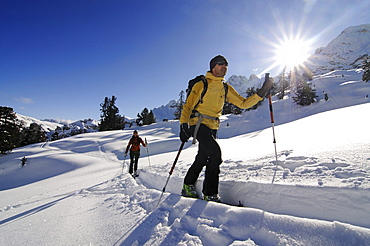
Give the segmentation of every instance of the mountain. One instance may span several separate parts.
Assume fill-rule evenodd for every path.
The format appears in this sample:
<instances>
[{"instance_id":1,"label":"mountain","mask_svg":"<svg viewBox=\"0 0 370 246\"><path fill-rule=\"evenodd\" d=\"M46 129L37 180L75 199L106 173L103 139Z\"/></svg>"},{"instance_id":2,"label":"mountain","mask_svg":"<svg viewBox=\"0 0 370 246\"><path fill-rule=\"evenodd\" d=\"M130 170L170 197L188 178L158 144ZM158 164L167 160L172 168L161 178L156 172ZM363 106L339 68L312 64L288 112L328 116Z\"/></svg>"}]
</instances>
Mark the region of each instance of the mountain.
<instances>
[{"instance_id":1,"label":"mountain","mask_svg":"<svg viewBox=\"0 0 370 246\"><path fill-rule=\"evenodd\" d=\"M238 75L240 76L234 75L232 75L226 82L235 88L238 93L245 97L247 89L253 87L257 88L261 88L264 81L264 78L259 78L257 75L253 74L248 78L246 76Z\"/></svg>"},{"instance_id":2,"label":"mountain","mask_svg":"<svg viewBox=\"0 0 370 246\"><path fill-rule=\"evenodd\" d=\"M311 69L314 74L321 74L335 70L347 70L355 68L359 68L362 64L362 58L365 56L370 54L370 24L363 24L363 25L348 27L338 36L334 39L325 47L317 48L315 54L312 54L304 64Z\"/></svg>"},{"instance_id":3,"label":"mountain","mask_svg":"<svg viewBox=\"0 0 370 246\"><path fill-rule=\"evenodd\" d=\"M177 104L177 100L171 100L167 105L163 105L157 108L155 108L152 110L156 120L158 122L165 120L170 120L174 119L174 114L177 108L173 107Z\"/></svg>"},{"instance_id":4,"label":"mountain","mask_svg":"<svg viewBox=\"0 0 370 246\"><path fill-rule=\"evenodd\" d=\"M22 122L25 127L29 127L33 123L38 124L46 133L49 141L52 137L55 132L58 134L58 138L62 138L84 133L97 131L99 122L96 120L90 119L86 119L73 122L65 121L59 121L51 119L40 120L30 117L21 115L17 113L17 118Z\"/></svg>"},{"instance_id":5,"label":"mountain","mask_svg":"<svg viewBox=\"0 0 370 246\"><path fill-rule=\"evenodd\" d=\"M49 139L51 139L51 137L54 133L58 134L58 139L67 137L83 133L94 132L98 131L98 126L99 122L97 120L89 119L83 119L85 120L81 120L70 123L63 123L63 127L58 127L48 133Z\"/></svg>"},{"instance_id":6,"label":"mountain","mask_svg":"<svg viewBox=\"0 0 370 246\"><path fill-rule=\"evenodd\" d=\"M27 127L28 127L32 124L30 123L35 123L41 126L41 127L45 132L49 132L56 129L58 127L63 127L64 124L56 121L57 120L42 120L36 119L32 117L26 116L16 113L18 120L20 120L26 128Z\"/></svg>"}]
</instances>

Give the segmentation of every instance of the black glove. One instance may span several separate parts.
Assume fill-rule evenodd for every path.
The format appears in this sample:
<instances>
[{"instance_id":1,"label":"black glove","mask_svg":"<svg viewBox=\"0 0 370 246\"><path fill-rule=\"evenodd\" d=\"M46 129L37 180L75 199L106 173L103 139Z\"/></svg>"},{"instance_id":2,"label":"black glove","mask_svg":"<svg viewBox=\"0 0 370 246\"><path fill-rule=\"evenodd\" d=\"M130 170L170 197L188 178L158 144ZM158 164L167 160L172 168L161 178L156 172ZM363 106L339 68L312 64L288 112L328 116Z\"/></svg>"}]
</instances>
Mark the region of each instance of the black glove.
<instances>
[{"instance_id":1,"label":"black glove","mask_svg":"<svg viewBox=\"0 0 370 246\"><path fill-rule=\"evenodd\" d=\"M266 97L266 96L270 90L273 84L273 80L271 77L269 80L265 81L261 89L257 92L258 96L260 96L262 98Z\"/></svg>"},{"instance_id":2,"label":"black glove","mask_svg":"<svg viewBox=\"0 0 370 246\"><path fill-rule=\"evenodd\" d=\"M191 136L191 132L189 128L187 123L184 123L180 125L180 140L183 142L187 142Z\"/></svg>"}]
</instances>

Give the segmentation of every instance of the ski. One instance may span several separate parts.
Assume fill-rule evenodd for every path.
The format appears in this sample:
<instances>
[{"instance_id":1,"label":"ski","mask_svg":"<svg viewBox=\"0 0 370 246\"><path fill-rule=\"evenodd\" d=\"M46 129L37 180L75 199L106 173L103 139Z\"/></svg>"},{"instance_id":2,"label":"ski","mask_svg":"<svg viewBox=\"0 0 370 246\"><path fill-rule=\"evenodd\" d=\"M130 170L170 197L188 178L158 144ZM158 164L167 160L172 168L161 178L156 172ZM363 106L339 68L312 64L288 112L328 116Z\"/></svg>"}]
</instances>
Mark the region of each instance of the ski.
<instances>
[{"instance_id":1,"label":"ski","mask_svg":"<svg viewBox=\"0 0 370 246\"><path fill-rule=\"evenodd\" d=\"M225 203L221 201L208 201L198 197L195 198L195 197L188 196L182 192L181 195L183 197L189 198L202 200L208 202L213 202L222 204L230 206L240 207L244 207L241 201L238 202L238 205L234 205Z\"/></svg>"}]
</instances>

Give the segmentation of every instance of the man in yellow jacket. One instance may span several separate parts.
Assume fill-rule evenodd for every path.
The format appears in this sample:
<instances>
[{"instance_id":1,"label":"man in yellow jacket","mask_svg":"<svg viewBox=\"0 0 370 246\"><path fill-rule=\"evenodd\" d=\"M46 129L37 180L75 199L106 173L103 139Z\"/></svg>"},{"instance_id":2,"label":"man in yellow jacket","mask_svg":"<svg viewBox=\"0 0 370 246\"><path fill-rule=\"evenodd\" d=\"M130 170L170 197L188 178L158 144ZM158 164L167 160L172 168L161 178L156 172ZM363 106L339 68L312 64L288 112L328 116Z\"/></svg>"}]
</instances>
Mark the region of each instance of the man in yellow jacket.
<instances>
[{"instance_id":1,"label":"man in yellow jacket","mask_svg":"<svg viewBox=\"0 0 370 246\"><path fill-rule=\"evenodd\" d=\"M210 69L205 76L208 86L202 99L201 96L204 87L204 83L199 82L194 85L183 107L180 120L180 138L182 142L186 142L192 136L199 141L198 152L193 163L189 169L184 179L182 195L196 198L198 195L195 188L195 184L204 166L206 167L202 193L203 193L203 200L220 202L218 192L220 165L222 163L221 150L216 140L217 131L220 124L219 117L221 116L223 107L226 101L244 109L252 107L265 97L272 85L272 80L265 82L262 88L255 94L247 98L242 97L233 87L229 85L225 89L224 82L224 76L226 75L228 67L228 62L225 57L219 55L210 60Z\"/></svg>"}]
</instances>

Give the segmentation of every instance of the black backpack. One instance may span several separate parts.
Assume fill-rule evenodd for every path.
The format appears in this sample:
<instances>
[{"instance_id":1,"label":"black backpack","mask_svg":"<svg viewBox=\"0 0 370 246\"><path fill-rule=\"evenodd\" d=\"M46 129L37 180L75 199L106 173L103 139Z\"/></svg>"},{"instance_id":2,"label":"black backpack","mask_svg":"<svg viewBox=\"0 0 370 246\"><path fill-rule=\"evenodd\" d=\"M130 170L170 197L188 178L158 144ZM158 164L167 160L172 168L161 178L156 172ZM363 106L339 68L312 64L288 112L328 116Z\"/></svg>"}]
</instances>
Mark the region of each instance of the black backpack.
<instances>
[{"instance_id":1,"label":"black backpack","mask_svg":"<svg viewBox=\"0 0 370 246\"><path fill-rule=\"evenodd\" d=\"M198 101L194 107L194 110L198 105L199 103L203 103L203 98L208 88L208 83L204 75L200 75L188 81L188 87L186 90L186 98L188 98L191 92L194 85L199 82L202 81L204 85L203 87L203 91L202 91L200 100ZM227 83L223 82L225 91L225 102L226 100L227 93L228 91L228 87Z\"/></svg>"}]
</instances>

